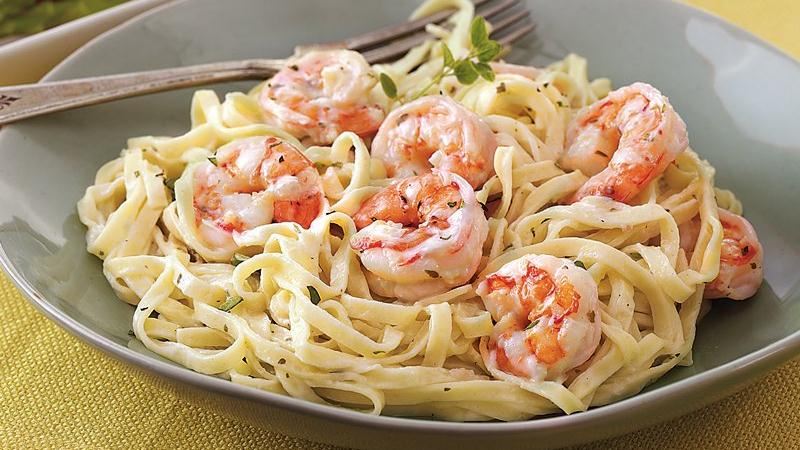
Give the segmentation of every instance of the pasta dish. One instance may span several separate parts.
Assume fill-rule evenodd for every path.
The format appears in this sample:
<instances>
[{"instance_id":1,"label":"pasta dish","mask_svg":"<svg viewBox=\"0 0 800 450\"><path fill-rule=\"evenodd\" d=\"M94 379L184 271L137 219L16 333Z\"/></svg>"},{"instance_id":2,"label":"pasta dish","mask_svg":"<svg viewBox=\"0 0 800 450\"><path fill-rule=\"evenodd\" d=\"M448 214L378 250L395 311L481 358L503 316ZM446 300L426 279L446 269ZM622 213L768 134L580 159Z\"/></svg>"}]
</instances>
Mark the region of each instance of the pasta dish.
<instances>
[{"instance_id":1,"label":"pasta dish","mask_svg":"<svg viewBox=\"0 0 800 450\"><path fill-rule=\"evenodd\" d=\"M458 7L445 26L427 26L432 38L391 64L369 65L360 54L346 50L315 50L293 56L282 70L247 93L196 91L191 102L191 130L177 137L144 136L130 139L119 157L102 166L77 207L87 229L88 251L103 260L103 272L119 298L134 306L131 332L151 351L188 368L257 389L371 413L461 421L520 420L547 414L579 412L633 395L677 365L691 365L696 325L714 298L745 299L754 295L762 282L763 250L734 193L714 186L714 169L690 148L686 124L663 93L642 81L612 91L609 79L587 79L587 60L573 54L544 68L501 62L502 51L468 0L430 0L417 9L414 18Z\"/></svg>"}]
</instances>

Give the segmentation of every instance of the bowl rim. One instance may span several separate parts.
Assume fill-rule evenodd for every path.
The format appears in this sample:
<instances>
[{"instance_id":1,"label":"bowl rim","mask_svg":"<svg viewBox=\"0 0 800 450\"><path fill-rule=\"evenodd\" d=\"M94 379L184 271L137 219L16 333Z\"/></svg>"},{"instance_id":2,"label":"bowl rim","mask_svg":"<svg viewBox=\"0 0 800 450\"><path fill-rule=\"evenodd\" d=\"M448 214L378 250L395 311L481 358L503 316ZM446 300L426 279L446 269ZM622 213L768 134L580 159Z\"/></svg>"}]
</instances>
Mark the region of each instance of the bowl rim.
<instances>
[{"instance_id":1,"label":"bowl rim","mask_svg":"<svg viewBox=\"0 0 800 450\"><path fill-rule=\"evenodd\" d=\"M373 429L430 433L454 432L463 435L510 434L519 433L564 431L597 425L597 422L615 422L677 399L694 399L684 405L684 411L673 409L656 417L652 423L662 422L697 409L725 395L721 386L735 385L741 388L753 382L764 372L800 355L800 329L773 343L706 371L618 401L578 413L510 422L450 422L413 418L366 414L355 410L314 403L284 395L242 386L220 378L195 372L190 369L136 352L103 336L69 316L44 298L36 289L16 268L0 242L0 265L23 295L39 312L82 341L122 362L134 365L151 373L199 388L312 416L356 426L367 426ZM96 36L54 67L41 81L57 80L61 69L97 42L130 26L168 9L179 8L190 0L178 0L161 5L132 18ZM708 11L675 0L658 0L715 22L726 30L779 54L800 67L800 62L780 48Z\"/></svg>"}]
</instances>

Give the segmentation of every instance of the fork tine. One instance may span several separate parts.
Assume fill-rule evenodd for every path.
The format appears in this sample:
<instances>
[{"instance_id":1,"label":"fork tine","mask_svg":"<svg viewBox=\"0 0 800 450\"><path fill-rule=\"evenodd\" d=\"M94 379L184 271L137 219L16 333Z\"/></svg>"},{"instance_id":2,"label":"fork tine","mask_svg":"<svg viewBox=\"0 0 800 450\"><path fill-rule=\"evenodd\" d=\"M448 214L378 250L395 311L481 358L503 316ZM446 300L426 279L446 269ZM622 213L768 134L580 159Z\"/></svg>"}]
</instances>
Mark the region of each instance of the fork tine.
<instances>
[{"instance_id":1,"label":"fork tine","mask_svg":"<svg viewBox=\"0 0 800 450\"><path fill-rule=\"evenodd\" d=\"M499 43L505 47L509 46L531 32L536 28L536 24L526 16L525 20L519 21L517 26L513 27L509 30L503 30L502 36L494 37Z\"/></svg>"},{"instance_id":2,"label":"fork tine","mask_svg":"<svg viewBox=\"0 0 800 450\"><path fill-rule=\"evenodd\" d=\"M361 53L369 63L383 62L400 57L412 48L432 38L428 33L423 31L401 38L383 46L374 48ZM527 17L528 13L524 10L498 20L490 20L495 16L505 11L508 6L518 4L520 0L502 0L498 3L492 3L479 12L489 23L493 31L493 36L505 28ZM504 6L500 9L496 6ZM514 40L519 39L516 36Z\"/></svg>"},{"instance_id":3,"label":"fork tine","mask_svg":"<svg viewBox=\"0 0 800 450\"><path fill-rule=\"evenodd\" d=\"M479 10L476 8L475 16L483 16L487 20L491 17L497 14L510 9L516 6L521 0L502 0L497 3L487 5Z\"/></svg>"},{"instance_id":4,"label":"fork tine","mask_svg":"<svg viewBox=\"0 0 800 450\"><path fill-rule=\"evenodd\" d=\"M520 9L520 10L497 20L491 22L493 28L492 35L494 35L496 31L501 31L507 28L516 22L525 18L529 16L530 12L524 9Z\"/></svg>"},{"instance_id":5,"label":"fork tine","mask_svg":"<svg viewBox=\"0 0 800 450\"><path fill-rule=\"evenodd\" d=\"M344 41L345 47L351 50L360 51L377 46L385 42L393 40L424 29L428 24L439 23L450 17L455 10L451 9L447 9L431 15L396 25L392 25L365 33L361 35L349 38ZM476 8L488 2L492 2L495 0L473 0Z\"/></svg>"}]
</instances>

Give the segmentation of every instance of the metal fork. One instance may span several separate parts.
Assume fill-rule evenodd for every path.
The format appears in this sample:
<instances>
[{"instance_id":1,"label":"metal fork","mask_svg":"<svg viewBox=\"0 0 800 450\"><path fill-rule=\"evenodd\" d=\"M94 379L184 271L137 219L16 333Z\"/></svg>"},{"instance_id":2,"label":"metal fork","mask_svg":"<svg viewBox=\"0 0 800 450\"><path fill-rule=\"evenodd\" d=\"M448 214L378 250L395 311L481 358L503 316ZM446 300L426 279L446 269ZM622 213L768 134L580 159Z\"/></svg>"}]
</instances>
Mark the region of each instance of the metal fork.
<instances>
[{"instance_id":1,"label":"metal fork","mask_svg":"<svg viewBox=\"0 0 800 450\"><path fill-rule=\"evenodd\" d=\"M146 94L175 89L235 80L268 79L284 66L286 59L251 59L189 66L131 73L34 84L0 87L0 125L50 113ZM325 48L344 48L361 52L369 63L377 63L399 58L413 47L431 38L425 31L425 25L444 22L452 13L451 9L430 16L377 30L341 41L319 45ZM535 28L528 11L520 5L520 0L474 0L477 15L483 16L492 27L492 38L507 46L518 40Z\"/></svg>"}]
</instances>

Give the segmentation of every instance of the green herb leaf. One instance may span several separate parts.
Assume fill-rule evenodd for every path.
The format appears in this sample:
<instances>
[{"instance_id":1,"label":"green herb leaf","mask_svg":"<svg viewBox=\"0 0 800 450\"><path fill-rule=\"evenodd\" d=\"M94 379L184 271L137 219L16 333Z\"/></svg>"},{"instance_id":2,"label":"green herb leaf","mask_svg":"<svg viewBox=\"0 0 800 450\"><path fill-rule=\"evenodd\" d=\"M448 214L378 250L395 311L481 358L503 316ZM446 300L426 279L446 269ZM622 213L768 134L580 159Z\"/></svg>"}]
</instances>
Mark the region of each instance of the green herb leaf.
<instances>
[{"instance_id":1,"label":"green herb leaf","mask_svg":"<svg viewBox=\"0 0 800 450\"><path fill-rule=\"evenodd\" d=\"M210 156L212 157L208 157L208 161L211 162L214 166L218 166L218 162L216 156Z\"/></svg>"},{"instance_id":2,"label":"green herb leaf","mask_svg":"<svg viewBox=\"0 0 800 450\"><path fill-rule=\"evenodd\" d=\"M479 62L474 64L475 68L481 77L490 82L494 81L495 77L493 70L489 64L484 62Z\"/></svg>"},{"instance_id":3,"label":"green herb leaf","mask_svg":"<svg viewBox=\"0 0 800 450\"><path fill-rule=\"evenodd\" d=\"M447 202L448 207L451 207L452 208L456 206L457 202L455 201L450 201L452 202Z\"/></svg>"},{"instance_id":4,"label":"green herb leaf","mask_svg":"<svg viewBox=\"0 0 800 450\"><path fill-rule=\"evenodd\" d=\"M473 83L478 79L479 75L473 64L471 60L462 60L458 62L454 68L454 73L460 84L469 85Z\"/></svg>"},{"instance_id":5,"label":"green herb leaf","mask_svg":"<svg viewBox=\"0 0 800 450\"><path fill-rule=\"evenodd\" d=\"M231 263L233 266L237 266L243 262L250 258L250 257L237 252L238 253L234 253L233 257L231 259Z\"/></svg>"},{"instance_id":6,"label":"green herb leaf","mask_svg":"<svg viewBox=\"0 0 800 450\"><path fill-rule=\"evenodd\" d=\"M585 264L581 261L579 260L574 261L574 263L576 266L581 268L585 270L586 268Z\"/></svg>"},{"instance_id":7,"label":"green herb leaf","mask_svg":"<svg viewBox=\"0 0 800 450\"><path fill-rule=\"evenodd\" d=\"M453 55L446 43L442 42L442 49L444 64L445 67L453 67L455 60Z\"/></svg>"},{"instance_id":8,"label":"green herb leaf","mask_svg":"<svg viewBox=\"0 0 800 450\"><path fill-rule=\"evenodd\" d=\"M470 36L471 42L473 47L477 48L488 40L488 34L485 19L480 16L475 16L471 24L470 31Z\"/></svg>"},{"instance_id":9,"label":"green herb leaf","mask_svg":"<svg viewBox=\"0 0 800 450\"><path fill-rule=\"evenodd\" d=\"M308 289L311 302L315 305L319 304L321 300L321 298L318 292L314 287L309 285L307 288Z\"/></svg>"},{"instance_id":10,"label":"green herb leaf","mask_svg":"<svg viewBox=\"0 0 800 450\"><path fill-rule=\"evenodd\" d=\"M476 47L478 60L481 62L487 63L499 56L503 49L502 45L496 41L491 40L485 42L479 46Z\"/></svg>"},{"instance_id":11,"label":"green herb leaf","mask_svg":"<svg viewBox=\"0 0 800 450\"><path fill-rule=\"evenodd\" d=\"M244 300L238 296L229 296L224 303L219 306L218 309L223 311L228 312Z\"/></svg>"},{"instance_id":12,"label":"green herb leaf","mask_svg":"<svg viewBox=\"0 0 800 450\"><path fill-rule=\"evenodd\" d=\"M525 330L529 330L533 328L539 323L540 319L536 319L536 320L530 323L525 329Z\"/></svg>"},{"instance_id":13,"label":"green herb leaf","mask_svg":"<svg viewBox=\"0 0 800 450\"><path fill-rule=\"evenodd\" d=\"M390 76L385 73L381 73L379 77L381 86L384 92L389 98L393 99L397 98L397 88L395 83Z\"/></svg>"},{"instance_id":14,"label":"green herb leaf","mask_svg":"<svg viewBox=\"0 0 800 450\"><path fill-rule=\"evenodd\" d=\"M425 270L426 274L432 278L439 278L440 274L439 276L438 272L431 270Z\"/></svg>"}]
</instances>

